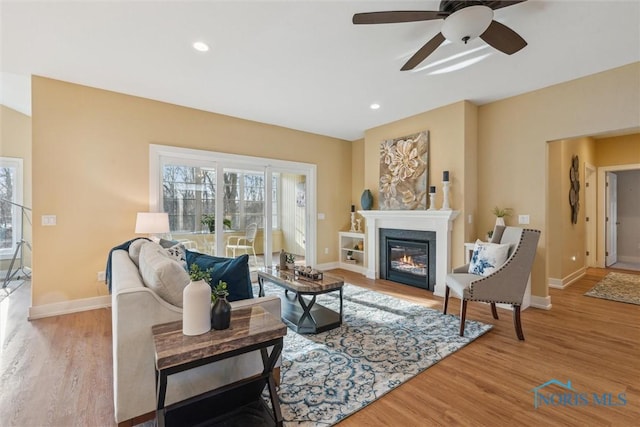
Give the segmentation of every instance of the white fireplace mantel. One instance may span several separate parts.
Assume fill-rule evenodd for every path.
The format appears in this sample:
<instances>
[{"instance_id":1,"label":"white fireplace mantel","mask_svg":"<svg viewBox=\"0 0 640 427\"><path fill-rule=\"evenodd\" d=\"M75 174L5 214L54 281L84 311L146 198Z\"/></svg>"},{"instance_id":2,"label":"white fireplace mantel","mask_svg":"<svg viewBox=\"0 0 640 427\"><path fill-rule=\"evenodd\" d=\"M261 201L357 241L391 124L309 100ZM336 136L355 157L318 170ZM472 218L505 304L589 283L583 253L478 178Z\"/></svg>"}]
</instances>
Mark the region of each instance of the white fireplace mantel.
<instances>
[{"instance_id":1,"label":"white fireplace mantel","mask_svg":"<svg viewBox=\"0 0 640 427\"><path fill-rule=\"evenodd\" d=\"M357 212L365 218L365 222L367 264L366 277L373 279L380 277L379 256L379 228L427 231L436 232L436 279L434 294L440 296L444 296L445 290L445 278L451 267L451 234L453 227L453 220L459 215L459 211L449 210L363 210Z\"/></svg>"}]
</instances>

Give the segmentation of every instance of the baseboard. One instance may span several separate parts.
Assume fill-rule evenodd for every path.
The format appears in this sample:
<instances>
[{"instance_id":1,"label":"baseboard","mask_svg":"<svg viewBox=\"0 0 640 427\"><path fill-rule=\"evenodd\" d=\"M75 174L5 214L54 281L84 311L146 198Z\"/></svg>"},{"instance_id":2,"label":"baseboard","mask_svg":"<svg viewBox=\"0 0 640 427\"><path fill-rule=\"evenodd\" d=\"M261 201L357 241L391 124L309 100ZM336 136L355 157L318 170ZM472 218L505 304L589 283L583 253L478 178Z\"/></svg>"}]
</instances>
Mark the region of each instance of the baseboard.
<instances>
[{"instance_id":1,"label":"baseboard","mask_svg":"<svg viewBox=\"0 0 640 427\"><path fill-rule=\"evenodd\" d=\"M330 262L332 263L328 263L318 264L316 267L317 269L322 271L336 269L340 268L340 266L338 262Z\"/></svg>"},{"instance_id":2,"label":"baseboard","mask_svg":"<svg viewBox=\"0 0 640 427\"><path fill-rule=\"evenodd\" d=\"M28 320L31 320L85 311L109 307L111 306L111 295L66 301L29 307Z\"/></svg>"},{"instance_id":3,"label":"baseboard","mask_svg":"<svg viewBox=\"0 0 640 427\"><path fill-rule=\"evenodd\" d=\"M578 270L574 272L562 279L549 278L548 285L551 288L560 289L564 289L582 277L586 274L586 269L587 268L583 267Z\"/></svg>"},{"instance_id":4,"label":"baseboard","mask_svg":"<svg viewBox=\"0 0 640 427\"><path fill-rule=\"evenodd\" d=\"M640 257L632 256L620 256L620 254L617 258L618 263L619 262L630 263L640 263Z\"/></svg>"},{"instance_id":5,"label":"baseboard","mask_svg":"<svg viewBox=\"0 0 640 427\"><path fill-rule=\"evenodd\" d=\"M531 295L530 307L547 310L550 310L552 307L551 301L551 297L550 296L544 297L542 297Z\"/></svg>"}]
</instances>

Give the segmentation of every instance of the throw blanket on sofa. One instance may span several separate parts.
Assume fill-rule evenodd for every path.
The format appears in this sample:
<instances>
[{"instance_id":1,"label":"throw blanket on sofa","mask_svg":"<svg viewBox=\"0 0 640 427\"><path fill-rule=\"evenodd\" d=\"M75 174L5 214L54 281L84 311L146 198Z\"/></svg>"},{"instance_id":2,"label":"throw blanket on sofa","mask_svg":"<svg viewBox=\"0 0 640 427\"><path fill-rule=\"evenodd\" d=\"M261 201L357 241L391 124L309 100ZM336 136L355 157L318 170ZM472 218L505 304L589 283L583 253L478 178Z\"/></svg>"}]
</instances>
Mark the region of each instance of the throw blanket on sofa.
<instances>
[{"instance_id":1,"label":"throw blanket on sofa","mask_svg":"<svg viewBox=\"0 0 640 427\"><path fill-rule=\"evenodd\" d=\"M137 240L142 239L149 241L151 240L143 237L139 237L125 242L113 248L109 252L105 270L105 283L108 287L109 292L111 295L112 285L111 281L112 277L112 272L111 267L112 255L113 251L118 250L128 250L131 243Z\"/></svg>"}]
</instances>

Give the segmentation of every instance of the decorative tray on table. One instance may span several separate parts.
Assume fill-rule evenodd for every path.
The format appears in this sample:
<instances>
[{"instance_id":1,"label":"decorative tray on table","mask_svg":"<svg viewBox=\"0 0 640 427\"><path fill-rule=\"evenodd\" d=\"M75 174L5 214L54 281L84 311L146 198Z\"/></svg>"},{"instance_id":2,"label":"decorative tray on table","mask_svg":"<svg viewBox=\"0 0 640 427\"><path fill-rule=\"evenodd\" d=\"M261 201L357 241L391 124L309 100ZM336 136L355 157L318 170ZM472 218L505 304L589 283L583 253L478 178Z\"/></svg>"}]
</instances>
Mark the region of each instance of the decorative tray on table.
<instances>
[{"instance_id":1,"label":"decorative tray on table","mask_svg":"<svg viewBox=\"0 0 640 427\"><path fill-rule=\"evenodd\" d=\"M294 271L295 275L307 278L313 280L322 280L323 276L323 273L309 266L295 266Z\"/></svg>"}]
</instances>

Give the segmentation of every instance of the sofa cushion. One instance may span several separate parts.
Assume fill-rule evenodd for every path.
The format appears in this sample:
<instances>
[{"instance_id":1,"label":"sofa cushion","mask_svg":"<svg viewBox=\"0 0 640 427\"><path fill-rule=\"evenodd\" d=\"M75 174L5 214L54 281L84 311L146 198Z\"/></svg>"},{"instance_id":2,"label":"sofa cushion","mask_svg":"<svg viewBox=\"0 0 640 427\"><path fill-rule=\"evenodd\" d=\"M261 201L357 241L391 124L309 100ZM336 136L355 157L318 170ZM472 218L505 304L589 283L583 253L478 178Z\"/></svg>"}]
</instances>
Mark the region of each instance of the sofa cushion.
<instances>
[{"instance_id":1,"label":"sofa cushion","mask_svg":"<svg viewBox=\"0 0 640 427\"><path fill-rule=\"evenodd\" d=\"M164 249L166 254L171 258L179 262L182 267L187 271L186 254L186 250L183 244L179 243Z\"/></svg>"},{"instance_id":2,"label":"sofa cushion","mask_svg":"<svg viewBox=\"0 0 640 427\"><path fill-rule=\"evenodd\" d=\"M131 259L138 268L139 266L139 261L140 253L141 249L144 244L149 243L149 240L144 238L133 240L129 246L128 252Z\"/></svg>"},{"instance_id":3,"label":"sofa cushion","mask_svg":"<svg viewBox=\"0 0 640 427\"><path fill-rule=\"evenodd\" d=\"M474 249L469 266L469 273L483 276L487 276L493 273L503 265L507 258L510 246L510 244L506 244L488 243L477 240Z\"/></svg>"},{"instance_id":4,"label":"sofa cushion","mask_svg":"<svg viewBox=\"0 0 640 427\"><path fill-rule=\"evenodd\" d=\"M140 273L146 286L151 289L163 299L169 303L182 308L183 291L190 281L188 273L179 262L168 256L165 249L153 242L149 242L142 246L140 251L139 264Z\"/></svg>"},{"instance_id":5,"label":"sofa cushion","mask_svg":"<svg viewBox=\"0 0 640 427\"><path fill-rule=\"evenodd\" d=\"M235 258L229 258L217 257L193 251L186 250L186 256L188 268L194 263L204 270L212 269L210 285L215 286L221 280L227 283L227 289L229 293L227 300L232 301L253 298L253 292L248 264L249 256L245 254Z\"/></svg>"}]
</instances>

